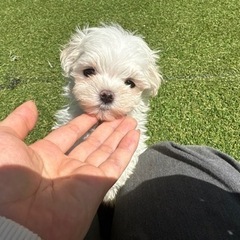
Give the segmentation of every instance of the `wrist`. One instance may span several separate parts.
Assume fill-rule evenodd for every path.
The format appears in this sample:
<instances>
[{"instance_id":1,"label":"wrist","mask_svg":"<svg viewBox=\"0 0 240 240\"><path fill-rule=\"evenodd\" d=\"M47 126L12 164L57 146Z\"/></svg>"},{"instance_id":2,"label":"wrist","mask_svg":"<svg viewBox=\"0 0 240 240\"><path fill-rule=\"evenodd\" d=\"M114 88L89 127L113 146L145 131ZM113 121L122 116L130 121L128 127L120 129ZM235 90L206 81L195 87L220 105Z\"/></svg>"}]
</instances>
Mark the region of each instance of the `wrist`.
<instances>
[{"instance_id":1,"label":"wrist","mask_svg":"<svg viewBox=\"0 0 240 240\"><path fill-rule=\"evenodd\" d=\"M28 229L17 223L9 219L0 216L0 239L4 239L19 240L29 239L34 240L41 240L41 238L36 234L32 232Z\"/></svg>"}]
</instances>

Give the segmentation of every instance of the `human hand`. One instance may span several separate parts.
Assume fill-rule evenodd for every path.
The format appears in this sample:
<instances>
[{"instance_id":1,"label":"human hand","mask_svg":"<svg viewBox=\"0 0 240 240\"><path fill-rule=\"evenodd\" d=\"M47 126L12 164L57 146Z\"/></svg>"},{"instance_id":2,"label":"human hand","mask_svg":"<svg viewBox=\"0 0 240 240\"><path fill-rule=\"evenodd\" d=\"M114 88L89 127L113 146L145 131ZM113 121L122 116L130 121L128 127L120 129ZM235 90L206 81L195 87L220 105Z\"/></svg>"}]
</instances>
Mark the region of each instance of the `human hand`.
<instances>
[{"instance_id":1,"label":"human hand","mask_svg":"<svg viewBox=\"0 0 240 240\"><path fill-rule=\"evenodd\" d=\"M85 115L81 115L66 125L53 131L44 138L28 146L22 141L34 127L37 120L37 110L35 104L30 101L23 104L15 110L4 120L0 124L0 214L26 227L36 233L44 240L81 239L85 236L98 207L107 191L122 174L137 146L139 138L139 132L135 130L136 121L128 117L110 122L103 122L85 141L79 145L67 155L65 154L77 140L91 127L97 122L96 118Z\"/></svg>"}]
</instances>

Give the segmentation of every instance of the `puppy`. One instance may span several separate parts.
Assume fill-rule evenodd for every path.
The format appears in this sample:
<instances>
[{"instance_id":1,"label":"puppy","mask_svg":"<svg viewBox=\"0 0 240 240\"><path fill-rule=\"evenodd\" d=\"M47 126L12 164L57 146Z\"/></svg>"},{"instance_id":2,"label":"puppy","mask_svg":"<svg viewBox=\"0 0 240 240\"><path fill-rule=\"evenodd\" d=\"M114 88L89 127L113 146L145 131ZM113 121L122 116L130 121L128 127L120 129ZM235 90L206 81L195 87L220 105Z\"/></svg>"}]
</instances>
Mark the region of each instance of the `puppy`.
<instances>
[{"instance_id":1,"label":"puppy","mask_svg":"<svg viewBox=\"0 0 240 240\"><path fill-rule=\"evenodd\" d=\"M69 99L69 104L63 109L56 113L57 121L55 128L65 124L72 119L83 113L94 115L101 121L109 121L123 116L128 115L136 119L141 133L139 145L127 168L119 179L106 195L104 199L105 203L113 204L118 191L125 183L132 173L138 161L138 157L146 148L145 142L147 139L146 130L147 114L149 107L149 98L156 95L162 79L158 69L157 62L158 56L156 51L152 51L141 37L125 30L118 25L103 25L99 27L78 29L67 44L63 49L60 56L61 64L65 76L68 80L68 85L64 88L65 94ZM78 142L79 143L85 139L81 138Z\"/></svg>"}]
</instances>

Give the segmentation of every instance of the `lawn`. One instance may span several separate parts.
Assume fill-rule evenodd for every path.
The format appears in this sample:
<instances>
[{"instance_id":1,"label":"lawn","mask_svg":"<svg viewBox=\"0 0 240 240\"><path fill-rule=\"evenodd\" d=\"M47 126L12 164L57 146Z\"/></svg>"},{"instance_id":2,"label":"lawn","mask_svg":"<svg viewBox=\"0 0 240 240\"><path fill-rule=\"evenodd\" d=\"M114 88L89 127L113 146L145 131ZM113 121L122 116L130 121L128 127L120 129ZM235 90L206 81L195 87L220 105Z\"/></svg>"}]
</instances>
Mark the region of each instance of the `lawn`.
<instances>
[{"instance_id":1,"label":"lawn","mask_svg":"<svg viewBox=\"0 0 240 240\"><path fill-rule=\"evenodd\" d=\"M31 0L6 0L0 2L0 110L0 119L4 118L9 112L25 100L34 99L39 109L39 122L26 141L31 142L47 134L54 122L54 114L65 102L61 95L63 86L65 82L60 70L59 55L61 45L65 44L77 25L82 26L86 25L95 26L102 22L117 22L125 28L143 35L152 48L160 50L160 57L159 64L165 81L160 90L158 96L152 99L148 126L150 139L149 144L167 140L185 144L202 144L217 148L231 155L240 160L240 70L240 0L184 0L180 1L152 0L135 0L131 1L115 0L90 1L86 0L53 0L49 1Z\"/></svg>"}]
</instances>

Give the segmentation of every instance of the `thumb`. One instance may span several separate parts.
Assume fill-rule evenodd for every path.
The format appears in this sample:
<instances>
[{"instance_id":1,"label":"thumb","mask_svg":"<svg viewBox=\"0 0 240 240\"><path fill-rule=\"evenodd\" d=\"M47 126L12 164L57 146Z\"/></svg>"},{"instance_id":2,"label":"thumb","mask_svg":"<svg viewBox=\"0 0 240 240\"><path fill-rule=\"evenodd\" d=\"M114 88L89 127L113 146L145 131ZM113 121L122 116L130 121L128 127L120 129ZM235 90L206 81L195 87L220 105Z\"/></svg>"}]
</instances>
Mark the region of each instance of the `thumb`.
<instances>
[{"instance_id":1,"label":"thumb","mask_svg":"<svg viewBox=\"0 0 240 240\"><path fill-rule=\"evenodd\" d=\"M10 132L21 139L24 139L27 135L34 127L36 123L38 116L38 114L36 106L34 102L32 101L27 101L18 107L11 113L1 122L0 123L0 128L4 127L6 128L2 131L9 132Z\"/></svg>"}]
</instances>

